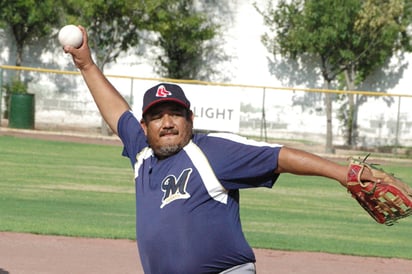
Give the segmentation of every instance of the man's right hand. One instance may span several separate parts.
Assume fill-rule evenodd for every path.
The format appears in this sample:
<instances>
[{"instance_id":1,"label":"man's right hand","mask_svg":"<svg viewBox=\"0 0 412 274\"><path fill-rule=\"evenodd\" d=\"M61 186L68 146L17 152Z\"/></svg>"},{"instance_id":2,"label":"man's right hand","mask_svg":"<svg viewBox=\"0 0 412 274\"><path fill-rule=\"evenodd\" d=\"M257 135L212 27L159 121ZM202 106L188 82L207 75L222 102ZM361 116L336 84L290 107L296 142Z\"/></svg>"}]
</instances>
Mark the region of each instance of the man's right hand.
<instances>
[{"instance_id":1,"label":"man's right hand","mask_svg":"<svg viewBox=\"0 0 412 274\"><path fill-rule=\"evenodd\" d=\"M63 47L64 52L72 55L73 61L77 68L81 70L85 70L89 67L95 64L91 56L91 52L88 43L88 36L86 31L84 27L79 25L79 28L83 34L83 41L82 45L78 48L73 47L67 45Z\"/></svg>"}]
</instances>

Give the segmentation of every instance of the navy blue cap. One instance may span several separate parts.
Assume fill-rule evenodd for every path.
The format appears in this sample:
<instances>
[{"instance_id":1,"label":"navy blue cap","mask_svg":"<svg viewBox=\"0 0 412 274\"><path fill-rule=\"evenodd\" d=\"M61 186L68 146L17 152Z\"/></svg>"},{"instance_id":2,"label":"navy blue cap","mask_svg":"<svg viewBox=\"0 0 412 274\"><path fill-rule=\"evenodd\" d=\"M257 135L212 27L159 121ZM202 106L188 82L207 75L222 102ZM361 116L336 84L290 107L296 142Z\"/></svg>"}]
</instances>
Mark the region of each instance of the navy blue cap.
<instances>
[{"instance_id":1,"label":"navy blue cap","mask_svg":"<svg viewBox=\"0 0 412 274\"><path fill-rule=\"evenodd\" d=\"M142 114L145 114L149 108L159 103L166 102L174 102L179 104L188 109L190 109L190 102L186 97L182 88L176 84L166 83L161 83L147 90L144 95L143 101Z\"/></svg>"}]
</instances>

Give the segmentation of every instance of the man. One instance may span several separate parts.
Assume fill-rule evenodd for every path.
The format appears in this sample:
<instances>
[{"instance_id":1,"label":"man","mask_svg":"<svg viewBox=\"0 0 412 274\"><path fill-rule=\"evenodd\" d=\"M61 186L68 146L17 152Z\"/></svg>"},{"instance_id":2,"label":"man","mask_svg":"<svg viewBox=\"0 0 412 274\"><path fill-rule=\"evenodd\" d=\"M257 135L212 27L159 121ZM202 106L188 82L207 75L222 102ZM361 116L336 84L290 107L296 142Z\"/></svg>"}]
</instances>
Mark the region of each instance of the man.
<instances>
[{"instance_id":1,"label":"man","mask_svg":"<svg viewBox=\"0 0 412 274\"><path fill-rule=\"evenodd\" d=\"M126 102L93 62L88 45L88 39L85 29L80 27L83 33L83 45L78 49L68 46L64 46L64 51L71 54L76 65L79 69L101 113L109 126L121 139L124 145L123 155L129 157L135 173L136 203L136 234L141 260L145 273L171 274L226 273L255 273L255 257L243 234L239 216L239 189L254 187L272 187L279 175L286 172L301 175L321 176L333 179L345 186L347 168L312 154L283 146L249 141L241 137L228 134L193 134L193 113L190 109L190 103L180 86L168 83L161 83L147 90L143 99L142 119L140 121L134 116ZM362 179L373 181L372 175L365 172Z\"/></svg>"}]
</instances>

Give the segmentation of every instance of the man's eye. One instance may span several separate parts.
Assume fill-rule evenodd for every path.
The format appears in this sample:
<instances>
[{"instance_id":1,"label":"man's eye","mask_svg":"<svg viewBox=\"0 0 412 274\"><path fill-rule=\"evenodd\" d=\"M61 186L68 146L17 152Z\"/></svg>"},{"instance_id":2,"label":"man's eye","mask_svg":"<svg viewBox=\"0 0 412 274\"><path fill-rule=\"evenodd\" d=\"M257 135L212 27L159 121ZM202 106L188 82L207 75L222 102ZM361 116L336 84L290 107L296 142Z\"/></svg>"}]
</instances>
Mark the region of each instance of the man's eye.
<instances>
[{"instance_id":1,"label":"man's eye","mask_svg":"<svg viewBox=\"0 0 412 274\"><path fill-rule=\"evenodd\" d=\"M148 116L149 120L156 120L161 118L162 117L161 113L152 113Z\"/></svg>"},{"instance_id":2,"label":"man's eye","mask_svg":"<svg viewBox=\"0 0 412 274\"><path fill-rule=\"evenodd\" d=\"M174 116L183 116L183 113L180 111L176 111L171 114Z\"/></svg>"}]
</instances>

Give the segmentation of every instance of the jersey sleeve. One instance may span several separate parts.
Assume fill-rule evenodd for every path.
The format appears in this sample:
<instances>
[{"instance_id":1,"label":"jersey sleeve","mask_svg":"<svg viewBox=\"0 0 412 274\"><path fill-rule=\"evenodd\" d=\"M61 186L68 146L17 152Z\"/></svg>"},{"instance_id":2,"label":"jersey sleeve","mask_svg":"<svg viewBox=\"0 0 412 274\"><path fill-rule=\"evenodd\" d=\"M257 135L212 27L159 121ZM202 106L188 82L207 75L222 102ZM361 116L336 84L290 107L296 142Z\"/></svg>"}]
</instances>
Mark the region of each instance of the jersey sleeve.
<instances>
[{"instance_id":1,"label":"jersey sleeve","mask_svg":"<svg viewBox=\"0 0 412 274\"><path fill-rule=\"evenodd\" d=\"M282 146L275 144L271 144L249 140L243 137L231 134L214 134L205 136L199 143L208 159L210 164L219 180L226 189L230 190L235 189L257 187L272 187L279 175L273 172L277 168L279 152Z\"/></svg>"},{"instance_id":2,"label":"jersey sleeve","mask_svg":"<svg viewBox=\"0 0 412 274\"><path fill-rule=\"evenodd\" d=\"M143 130L138 120L131 111L126 111L120 118L118 122L118 134L124 146L123 150L122 155L129 158L133 166L136 161L136 155L145 147L147 147L147 140Z\"/></svg>"}]
</instances>

